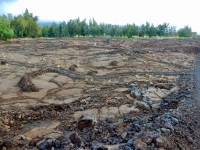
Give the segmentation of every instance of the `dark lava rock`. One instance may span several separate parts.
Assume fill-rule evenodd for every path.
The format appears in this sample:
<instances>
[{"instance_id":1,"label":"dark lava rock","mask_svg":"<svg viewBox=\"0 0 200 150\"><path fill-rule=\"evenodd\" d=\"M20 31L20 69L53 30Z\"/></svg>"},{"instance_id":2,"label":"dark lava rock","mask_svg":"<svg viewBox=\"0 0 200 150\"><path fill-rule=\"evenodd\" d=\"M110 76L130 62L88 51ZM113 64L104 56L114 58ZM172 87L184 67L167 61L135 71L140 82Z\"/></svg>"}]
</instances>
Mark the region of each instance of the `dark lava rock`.
<instances>
[{"instance_id":1,"label":"dark lava rock","mask_svg":"<svg viewBox=\"0 0 200 150\"><path fill-rule=\"evenodd\" d=\"M136 82L132 83L129 85L132 87L137 87L138 85L138 83Z\"/></svg>"},{"instance_id":2,"label":"dark lava rock","mask_svg":"<svg viewBox=\"0 0 200 150\"><path fill-rule=\"evenodd\" d=\"M13 141L7 140L9 141L5 141L3 144L4 147L8 149L12 147L13 145L14 147L16 143L11 142Z\"/></svg>"},{"instance_id":3,"label":"dark lava rock","mask_svg":"<svg viewBox=\"0 0 200 150\"><path fill-rule=\"evenodd\" d=\"M166 122L164 125L164 127L171 130L171 132L174 132L174 128L172 124L170 122Z\"/></svg>"},{"instance_id":4,"label":"dark lava rock","mask_svg":"<svg viewBox=\"0 0 200 150\"><path fill-rule=\"evenodd\" d=\"M130 123L136 121L137 119L133 117L126 116L126 118L125 116L123 121L126 123Z\"/></svg>"},{"instance_id":5,"label":"dark lava rock","mask_svg":"<svg viewBox=\"0 0 200 150\"><path fill-rule=\"evenodd\" d=\"M135 148L134 148L132 143L132 146L128 146L127 144L120 144L118 149L116 150L135 150Z\"/></svg>"},{"instance_id":6,"label":"dark lava rock","mask_svg":"<svg viewBox=\"0 0 200 150\"><path fill-rule=\"evenodd\" d=\"M54 143L54 147L56 148L60 148L61 146L61 144L59 140L56 140Z\"/></svg>"},{"instance_id":7,"label":"dark lava rock","mask_svg":"<svg viewBox=\"0 0 200 150\"><path fill-rule=\"evenodd\" d=\"M168 138L162 137L158 137L158 139L157 137L155 141L156 143L156 147L159 148L167 148L165 149L170 148L170 142L166 139Z\"/></svg>"},{"instance_id":8,"label":"dark lava rock","mask_svg":"<svg viewBox=\"0 0 200 150\"><path fill-rule=\"evenodd\" d=\"M132 124L131 127L131 129L137 132L140 132L141 130L140 125L138 124Z\"/></svg>"},{"instance_id":9,"label":"dark lava rock","mask_svg":"<svg viewBox=\"0 0 200 150\"><path fill-rule=\"evenodd\" d=\"M145 102L137 101L136 104L136 106L142 109L146 110L150 110L150 106L146 103Z\"/></svg>"},{"instance_id":10,"label":"dark lava rock","mask_svg":"<svg viewBox=\"0 0 200 150\"><path fill-rule=\"evenodd\" d=\"M91 150L108 150L108 148L107 148L101 144L99 143L95 143L97 144L93 144L91 148Z\"/></svg>"},{"instance_id":11,"label":"dark lava rock","mask_svg":"<svg viewBox=\"0 0 200 150\"><path fill-rule=\"evenodd\" d=\"M155 137L155 135L153 133L149 132L144 132L142 133L137 137L141 139L141 141L146 143L147 144L151 144Z\"/></svg>"},{"instance_id":12,"label":"dark lava rock","mask_svg":"<svg viewBox=\"0 0 200 150\"><path fill-rule=\"evenodd\" d=\"M111 66L118 66L116 65L120 62L116 61L112 61L108 64Z\"/></svg>"},{"instance_id":13,"label":"dark lava rock","mask_svg":"<svg viewBox=\"0 0 200 150\"><path fill-rule=\"evenodd\" d=\"M5 65L9 63L8 62L4 60L2 60L1 63L1 65Z\"/></svg>"},{"instance_id":14,"label":"dark lava rock","mask_svg":"<svg viewBox=\"0 0 200 150\"><path fill-rule=\"evenodd\" d=\"M162 132L168 135L170 134L170 130L165 128L161 128L161 132Z\"/></svg>"},{"instance_id":15,"label":"dark lava rock","mask_svg":"<svg viewBox=\"0 0 200 150\"><path fill-rule=\"evenodd\" d=\"M108 137L106 136L102 138L102 143L104 143L108 142Z\"/></svg>"},{"instance_id":16,"label":"dark lava rock","mask_svg":"<svg viewBox=\"0 0 200 150\"><path fill-rule=\"evenodd\" d=\"M129 139L126 145L129 147L132 147L133 145L133 139Z\"/></svg>"},{"instance_id":17,"label":"dark lava rock","mask_svg":"<svg viewBox=\"0 0 200 150\"><path fill-rule=\"evenodd\" d=\"M126 146L122 149L125 150L133 150L135 149L128 146Z\"/></svg>"},{"instance_id":18,"label":"dark lava rock","mask_svg":"<svg viewBox=\"0 0 200 150\"><path fill-rule=\"evenodd\" d=\"M42 137L38 137L33 139L29 142L29 146L36 146L37 143L42 140Z\"/></svg>"},{"instance_id":19,"label":"dark lava rock","mask_svg":"<svg viewBox=\"0 0 200 150\"><path fill-rule=\"evenodd\" d=\"M189 143L193 143L194 142L192 138L188 136L186 137L188 138L186 138Z\"/></svg>"},{"instance_id":20,"label":"dark lava rock","mask_svg":"<svg viewBox=\"0 0 200 150\"><path fill-rule=\"evenodd\" d=\"M48 138L44 139L36 144L36 145L39 150L43 150L50 149L54 146L54 143L56 139L53 137L46 137Z\"/></svg>"},{"instance_id":21,"label":"dark lava rock","mask_svg":"<svg viewBox=\"0 0 200 150\"><path fill-rule=\"evenodd\" d=\"M133 143L136 150L145 149L147 148L147 144L146 143L141 141L140 139L136 139L136 141L135 139Z\"/></svg>"},{"instance_id":22,"label":"dark lava rock","mask_svg":"<svg viewBox=\"0 0 200 150\"><path fill-rule=\"evenodd\" d=\"M139 87L134 87L131 89L131 93L130 93L132 97L136 98L141 96L141 89L137 88Z\"/></svg>"},{"instance_id":23,"label":"dark lava rock","mask_svg":"<svg viewBox=\"0 0 200 150\"><path fill-rule=\"evenodd\" d=\"M105 121L108 123L112 123L112 120L110 118L106 118Z\"/></svg>"},{"instance_id":24,"label":"dark lava rock","mask_svg":"<svg viewBox=\"0 0 200 150\"><path fill-rule=\"evenodd\" d=\"M47 139L46 143L46 147L50 149L51 148L55 145L54 144L55 139Z\"/></svg>"},{"instance_id":25,"label":"dark lava rock","mask_svg":"<svg viewBox=\"0 0 200 150\"><path fill-rule=\"evenodd\" d=\"M113 124L109 124L108 127L109 132L112 132L116 130L116 126Z\"/></svg>"},{"instance_id":26,"label":"dark lava rock","mask_svg":"<svg viewBox=\"0 0 200 150\"><path fill-rule=\"evenodd\" d=\"M157 147L162 148L164 146L164 142L162 138L156 138L156 145Z\"/></svg>"},{"instance_id":27,"label":"dark lava rock","mask_svg":"<svg viewBox=\"0 0 200 150\"><path fill-rule=\"evenodd\" d=\"M70 66L69 69L71 71L75 71L76 68L78 68L78 66L74 64Z\"/></svg>"},{"instance_id":28,"label":"dark lava rock","mask_svg":"<svg viewBox=\"0 0 200 150\"><path fill-rule=\"evenodd\" d=\"M119 139L118 141L118 138L114 137L112 137L109 139L109 143L113 145L118 143Z\"/></svg>"},{"instance_id":29,"label":"dark lava rock","mask_svg":"<svg viewBox=\"0 0 200 150\"><path fill-rule=\"evenodd\" d=\"M127 135L127 133L128 132L124 131L120 134L123 139L125 139Z\"/></svg>"},{"instance_id":30,"label":"dark lava rock","mask_svg":"<svg viewBox=\"0 0 200 150\"><path fill-rule=\"evenodd\" d=\"M72 144L76 145L77 147L81 147L82 143L82 141L78 134L76 132L72 133L69 137L69 138Z\"/></svg>"},{"instance_id":31,"label":"dark lava rock","mask_svg":"<svg viewBox=\"0 0 200 150\"><path fill-rule=\"evenodd\" d=\"M171 120L173 123L175 125L179 123L179 120L176 118L172 117Z\"/></svg>"},{"instance_id":32,"label":"dark lava rock","mask_svg":"<svg viewBox=\"0 0 200 150\"><path fill-rule=\"evenodd\" d=\"M93 124L93 120L92 119L87 117L82 117L84 118L80 118L78 122L78 127L81 131L82 130L87 127L91 127Z\"/></svg>"},{"instance_id":33,"label":"dark lava rock","mask_svg":"<svg viewBox=\"0 0 200 150\"><path fill-rule=\"evenodd\" d=\"M39 150L42 150L46 148L46 140L44 138L43 140L37 143L36 145Z\"/></svg>"},{"instance_id":34,"label":"dark lava rock","mask_svg":"<svg viewBox=\"0 0 200 150\"><path fill-rule=\"evenodd\" d=\"M95 76L98 72L98 71L91 70L89 71L88 71L87 75L91 76Z\"/></svg>"}]
</instances>

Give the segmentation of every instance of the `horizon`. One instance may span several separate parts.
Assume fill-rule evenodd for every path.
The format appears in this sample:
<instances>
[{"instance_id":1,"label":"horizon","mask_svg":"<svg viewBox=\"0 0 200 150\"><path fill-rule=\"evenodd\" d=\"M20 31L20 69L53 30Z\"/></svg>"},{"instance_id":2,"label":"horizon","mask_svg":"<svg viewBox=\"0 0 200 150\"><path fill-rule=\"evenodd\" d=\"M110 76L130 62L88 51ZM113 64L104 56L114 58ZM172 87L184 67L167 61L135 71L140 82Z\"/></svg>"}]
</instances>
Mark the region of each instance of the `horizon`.
<instances>
[{"instance_id":1,"label":"horizon","mask_svg":"<svg viewBox=\"0 0 200 150\"><path fill-rule=\"evenodd\" d=\"M68 21L71 19L80 18L80 20L94 18L98 23L102 22L103 23L123 25L127 24L131 24L135 23L137 25L145 24L146 22L150 22L156 26L165 22L169 23L171 26L175 26L179 29L185 27L183 26L188 26L192 28L193 32L200 34L200 22L196 21L200 13L197 8L199 3L198 0L190 0L190 3L186 0L181 1L181 3L176 1L170 0L166 3L159 0L155 0L152 2L148 0L137 0L133 1L129 0L125 1L116 1L112 0L106 1L107 0L98 1L90 0L80 1L82 0L66 1L62 0L56 1L51 1L45 0L41 1L37 0L0 0L0 15L10 13L14 15L18 15L23 13L26 8L35 16L39 16L39 21L50 22Z\"/></svg>"}]
</instances>

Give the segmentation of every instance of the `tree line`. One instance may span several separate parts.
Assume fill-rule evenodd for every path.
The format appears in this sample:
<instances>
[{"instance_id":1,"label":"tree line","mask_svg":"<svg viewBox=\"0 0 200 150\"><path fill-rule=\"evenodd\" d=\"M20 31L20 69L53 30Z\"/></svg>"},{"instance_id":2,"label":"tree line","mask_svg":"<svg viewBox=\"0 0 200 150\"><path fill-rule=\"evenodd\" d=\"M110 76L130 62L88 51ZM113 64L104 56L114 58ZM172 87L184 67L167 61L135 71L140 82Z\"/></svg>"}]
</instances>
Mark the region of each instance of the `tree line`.
<instances>
[{"instance_id":1,"label":"tree line","mask_svg":"<svg viewBox=\"0 0 200 150\"><path fill-rule=\"evenodd\" d=\"M39 18L31 13L30 14L27 8L24 13L14 17L10 14L0 16L0 39L6 40L14 37L17 38L29 37L33 38L40 37L124 37L128 38L139 37L158 37L156 36L163 37L193 37L197 35L197 32L192 32L192 28L187 26L178 30L177 30L175 26L170 26L170 24L165 22L156 26L147 22L139 26L135 24L117 25L108 24L104 23L97 23L94 18L87 22L86 19L82 20L78 19L72 19L67 22L63 21L58 23L54 22L50 25L46 25L41 28L38 23Z\"/></svg>"}]
</instances>

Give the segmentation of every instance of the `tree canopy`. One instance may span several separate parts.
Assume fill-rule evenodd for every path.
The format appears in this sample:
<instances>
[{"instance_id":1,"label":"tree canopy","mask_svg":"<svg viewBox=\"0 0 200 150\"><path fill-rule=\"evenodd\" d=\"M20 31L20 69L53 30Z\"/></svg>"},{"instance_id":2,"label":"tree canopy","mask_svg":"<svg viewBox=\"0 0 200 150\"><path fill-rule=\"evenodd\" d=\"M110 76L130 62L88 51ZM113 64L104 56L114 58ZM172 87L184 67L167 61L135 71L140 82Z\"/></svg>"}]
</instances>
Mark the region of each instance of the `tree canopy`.
<instances>
[{"instance_id":1,"label":"tree canopy","mask_svg":"<svg viewBox=\"0 0 200 150\"><path fill-rule=\"evenodd\" d=\"M192 37L196 36L197 32L192 32L192 28L188 26L183 27L177 31L175 26L170 26L170 23L165 22L156 26L150 22L146 22L145 24L140 25L136 25L135 23L123 25L116 25L103 23L99 23L93 18L88 21L88 23L86 19L80 20L80 18L72 19L66 22L64 21L58 23L53 21L52 24L41 27L37 23L39 19L38 16L35 16L26 9L24 13L14 17L10 14L0 16L0 39L6 40L14 37L19 38L28 37L33 38L42 36L43 37L83 37L87 36L96 37L124 37L128 38L141 37L166 37L170 36L170 37L174 36L185 37Z\"/></svg>"},{"instance_id":2,"label":"tree canopy","mask_svg":"<svg viewBox=\"0 0 200 150\"><path fill-rule=\"evenodd\" d=\"M4 39L2 40L12 39L10 38L14 37L14 33L12 29L10 27L10 23L7 17L5 16L0 16L0 38Z\"/></svg>"},{"instance_id":3,"label":"tree canopy","mask_svg":"<svg viewBox=\"0 0 200 150\"><path fill-rule=\"evenodd\" d=\"M181 37L191 37L192 35L192 28L191 28L187 26L185 26L185 27L178 30L178 36Z\"/></svg>"},{"instance_id":4,"label":"tree canopy","mask_svg":"<svg viewBox=\"0 0 200 150\"><path fill-rule=\"evenodd\" d=\"M34 38L35 37L39 37L41 34L41 29L37 23L38 19L38 17L37 16L33 16L33 14L31 13L26 9L24 13L21 15L19 15L12 20L11 21L11 27L14 31L16 37L30 37Z\"/></svg>"}]
</instances>

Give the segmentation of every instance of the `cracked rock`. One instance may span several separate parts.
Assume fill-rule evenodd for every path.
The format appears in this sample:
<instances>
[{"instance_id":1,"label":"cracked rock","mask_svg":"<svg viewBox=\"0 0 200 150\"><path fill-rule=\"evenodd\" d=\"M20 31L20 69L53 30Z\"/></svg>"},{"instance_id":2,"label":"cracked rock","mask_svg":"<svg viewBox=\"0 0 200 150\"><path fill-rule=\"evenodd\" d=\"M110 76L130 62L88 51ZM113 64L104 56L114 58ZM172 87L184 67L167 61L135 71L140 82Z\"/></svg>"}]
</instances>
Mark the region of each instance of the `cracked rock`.
<instances>
[{"instance_id":1,"label":"cracked rock","mask_svg":"<svg viewBox=\"0 0 200 150\"><path fill-rule=\"evenodd\" d=\"M143 142L139 139L135 139L137 140L134 140L133 144L136 150L143 149L145 149L147 146L147 144Z\"/></svg>"},{"instance_id":2,"label":"cracked rock","mask_svg":"<svg viewBox=\"0 0 200 150\"><path fill-rule=\"evenodd\" d=\"M82 130L87 127L91 127L93 124L93 120L91 118L87 117L82 117L84 118L80 118L78 122L78 127L81 131Z\"/></svg>"},{"instance_id":3,"label":"cracked rock","mask_svg":"<svg viewBox=\"0 0 200 150\"><path fill-rule=\"evenodd\" d=\"M150 110L150 107L147 103L139 101L136 101L135 104L136 106L142 109L146 110Z\"/></svg>"},{"instance_id":4,"label":"cracked rock","mask_svg":"<svg viewBox=\"0 0 200 150\"><path fill-rule=\"evenodd\" d=\"M69 69L71 71L75 71L76 68L78 68L78 66L74 64L70 66Z\"/></svg>"},{"instance_id":5,"label":"cracked rock","mask_svg":"<svg viewBox=\"0 0 200 150\"><path fill-rule=\"evenodd\" d=\"M135 87L133 87L130 94L134 97L140 97L141 95L141 90L139 88Z\"/></svg>"},{"instance_id":6,"label":"cracked rock","mask_svg":"<svg viewBox=\"0 0 200 150\"><path fill-rule=\"evenodd\" d=\"M72 133L69 137L69 138L72 144L76 145L77 147L81 147L82 143L82 141L78 134L76 132Z\"/></svg>"}]
</instances>

